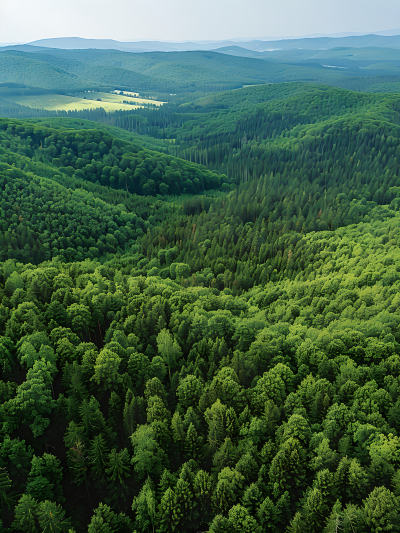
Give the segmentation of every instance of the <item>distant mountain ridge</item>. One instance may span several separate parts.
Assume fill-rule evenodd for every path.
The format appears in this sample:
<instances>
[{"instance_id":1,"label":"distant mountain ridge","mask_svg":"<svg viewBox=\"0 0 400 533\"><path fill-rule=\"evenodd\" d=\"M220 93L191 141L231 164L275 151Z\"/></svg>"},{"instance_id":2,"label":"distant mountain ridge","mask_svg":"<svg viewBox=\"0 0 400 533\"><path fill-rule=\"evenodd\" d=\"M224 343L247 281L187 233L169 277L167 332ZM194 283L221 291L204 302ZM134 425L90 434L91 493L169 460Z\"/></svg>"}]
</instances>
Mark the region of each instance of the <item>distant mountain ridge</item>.
<instances>
[{"instance_id":1,"label":"distant mountain ridge","mask_svg":"<svg viewBox=\"0 0 400 533\"><path fill-rule=\"evenodd\" d=\"M379 47L400 48L400 35L368 34L370 35L356 35L340 37L311 37L263 40L259 39L240 41L235 39L218 41L184 42L143 41L133 42L124 42L108 39L86 39L78 37L73 37L46 39L26 43L31 46L49 48L76 49L109 49L130 52L141 52L162 51L166 52L179 51L213 50L229 46L237 46L240 42L240 47L254 51L263 52L268 50L285 49L328 49L340 47ZM400 30L393 30L389 33L400 32Z\"/></svg>"},{"instance_id":2,"label":"distant mountain ridge","mask_svg":"<svg viewBox=\"0 0 400 533\"><path fill-rule=\"evenodd\" d=\"M395 75L400 67L400 48L378 47L340 47L328 49L308 49L304 48L288 49L281 49L263 52L253 51L236 45L221 48L214 51L238 57L254 58L281 63L314 66L319 65L325 68L335 68L353 72L359 75L361 69L365 69L364 74L373 70L380 69L388 74L390 72Z\"/></svg>"}]
</instances>

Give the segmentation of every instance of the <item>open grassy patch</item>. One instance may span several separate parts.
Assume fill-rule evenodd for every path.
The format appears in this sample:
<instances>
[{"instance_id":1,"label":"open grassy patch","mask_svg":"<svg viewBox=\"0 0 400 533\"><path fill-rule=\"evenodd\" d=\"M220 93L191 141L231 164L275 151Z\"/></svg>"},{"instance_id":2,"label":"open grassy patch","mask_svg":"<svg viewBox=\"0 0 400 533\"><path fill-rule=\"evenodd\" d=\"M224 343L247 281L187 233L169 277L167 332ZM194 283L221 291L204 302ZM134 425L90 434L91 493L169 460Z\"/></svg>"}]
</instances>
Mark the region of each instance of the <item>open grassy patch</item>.
<instances>
[{"instance_id":1,"label":"open grassy patch","mask_svg":"<svg viewBox=\"0 0 400 533\"><path fill-rule=\"evenodd\" d=\"M126 105L135 105L139 106L145 104L150 104L154 105L159 106L163 104L163 102L159 101L142 98L138 97L135 93L125 93L122 95L114 93L100 92L92 92L82 92L77 94L77 98L83 98L95 100L100 99L105 102L118 103L123 103L130 102Z\"/></svg>"},{"instance_id":2,"label":"open grassy patch","mask_svg":"<svg viewBox=\"0 0 400 533\"><path fill-rule=\"evenodd\" d=\"M85 98L73 97L55 94L20 96L11 96L7 97L7 100L22 105L37 109L67 111L102 108L107 112L112 112L122 110L128 110L142 107L139 105L131 105L113 101L108 101L101 99L101 101L97 101L96 98L102 98L99 96L94 96L101 93L90 93L93 99Z\"/></svg>"}]
</instances>

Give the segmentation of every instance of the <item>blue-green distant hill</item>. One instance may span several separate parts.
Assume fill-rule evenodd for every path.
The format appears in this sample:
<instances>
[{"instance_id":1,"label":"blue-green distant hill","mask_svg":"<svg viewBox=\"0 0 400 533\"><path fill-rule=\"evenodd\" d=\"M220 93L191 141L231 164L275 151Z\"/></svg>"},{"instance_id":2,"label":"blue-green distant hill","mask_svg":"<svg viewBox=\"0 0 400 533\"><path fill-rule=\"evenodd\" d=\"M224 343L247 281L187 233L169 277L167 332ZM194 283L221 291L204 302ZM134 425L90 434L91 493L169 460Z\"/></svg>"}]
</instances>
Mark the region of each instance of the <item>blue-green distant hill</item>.
<instances>
[{"instance_id":1,"label":"blue-green distant hill","mask_svg":"<svg viewBox=\"0 0 400 533\"><path fill-rule=\"evenodd\" d=\"M384 71L390 71L398 74L400 66L400 48L387 48L374 46L361 48L353 48L349 46L326 49L284 49L272 50L261 52L249 50L241 46L229 46L217 49L218 52L236 56L263 59L269 61L314 66L317 64L326 68L342 68L360 73L359 69L367 69L367 72L379 70Z\"/></svg>"},{"instance_id":2,"label":"blue-green distant hill","mask_svg":"<svg viewBox=\"0 0 400 533\"><path fill-rule=\"evenodd\" d=\"M243 48L255 51L263 51L267 49L327 49L339 47L400 47L400 29L396 35L381 35L375 34L363 35L316 37L286 39L238 40L187 42L137 41L139 42L123 42L107 39L86 39L74 37L59 38L38 40L28 44L39 47L71 49L110 49L134 52L163 51L167 52L176 51L211 50L217 48L239 44Z\"/></svg>"},{"instance_id":3,"label":"blue-green distant hill","mask_svg":"<svg viewBox=\"0 0 400 533\"><path fill-rule=\"evenodd\" d=\"M67 90L72 90L83 84L85 79L87 85L109 86L141 91L151 90L161 92L208 91L240 87L247 84L270 83L289 81L310 81L335 84L344 74L313 66L304 66L280 64L259 59L233 56L210 51L178 52L154 52L137 54L112 50L76 50L40 49L33 52L13 50L0 51L0 67L3 72L2 81L20 82L30 86L52 89L60 86L61 80L53 75L54 69L58 69L69 74L71 80L65 79L63 87ZM1 66L5 63L9 65L6 69Z\"/></svg>"},{"instance_id":4,"label":"blue-green distant hill","mask_svg":"<svg viewBox=\"0 0 400 533\"><path fill-rule=\"evenodd\" d=\"M295 50L272 52L250 52L241 47L226 47L217 52L210 51L162 52L133 53L114 50L81 49L69 50L24 46L0 49L0 81L23 83L28 86L54 90L75 91L85 87L105 87L139 91L150 91L169 94L174 93L220 91L245 85L294 81L303 81L321 83L357 90L361 90L376 82L375 78L392 77L378 82L400 81L399 54L395 48L360 48L355 50L348 48L328 50Z\"/></svg>"}]
</instances>

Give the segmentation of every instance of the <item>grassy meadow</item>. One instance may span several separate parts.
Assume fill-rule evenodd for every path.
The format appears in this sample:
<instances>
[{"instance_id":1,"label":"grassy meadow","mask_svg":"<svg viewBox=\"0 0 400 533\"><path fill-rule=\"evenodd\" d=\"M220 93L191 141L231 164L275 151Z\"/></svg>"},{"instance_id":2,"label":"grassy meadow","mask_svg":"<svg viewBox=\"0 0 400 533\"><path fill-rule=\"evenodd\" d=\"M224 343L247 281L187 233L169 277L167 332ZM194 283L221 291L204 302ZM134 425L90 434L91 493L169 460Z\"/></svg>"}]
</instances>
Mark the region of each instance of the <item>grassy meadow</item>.
<instances>
[{"instance_id":1,"label":"grassy meadow","mask_svg":"<svg viewBox=\"0 0 400 533\"><path fill-rule=\"evenodd\" d=\"M132 104L126 104L130 106L135 104L138 106L145 104L151 104L159 106L164 103L160 101L147 99L139 97L138 93L125 93L121 95L116 93L98 92L91 92L82 92L77 94L77 98L82 98L91 99L95 100L100 99L105 102L121 104L125 102L132 102Z\"/></svg>"},{"instance_id":2,"label":"grassy meadow","mask_svg":"<svg viewBox=\"0 0 400 533\"><path fill-rule=\"evenodd\" d=\"M122 97L115 95L117 100L113 100L113 95L105 93L90 93L92 98L75 97L56 94L17 96L8 96L7 100L14 103L36 109L40 109L56 111L78 111L86 109L93 109L102 108L107 112L136 109L142 106L136 105L125 104L119 101ZM111 98L107 100L98 95L110 96ZM101 98L101 101L97 101L97 98ZM83 95L86 93L80 93Z\"/></svg>"}]
</instances>

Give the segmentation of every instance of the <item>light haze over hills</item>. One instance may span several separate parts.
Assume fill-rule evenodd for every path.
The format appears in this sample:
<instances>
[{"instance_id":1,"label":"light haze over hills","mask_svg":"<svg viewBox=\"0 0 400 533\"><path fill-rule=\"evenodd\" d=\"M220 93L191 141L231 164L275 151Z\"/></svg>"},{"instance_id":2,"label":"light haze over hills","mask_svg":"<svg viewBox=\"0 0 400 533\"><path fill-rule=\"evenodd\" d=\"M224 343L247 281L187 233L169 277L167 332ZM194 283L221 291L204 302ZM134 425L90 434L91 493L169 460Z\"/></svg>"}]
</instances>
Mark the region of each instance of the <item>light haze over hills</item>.
<instances>
[{"instance_id":1,"label":"light haze over hills","mask_svg":"<svg viewBox=\"0 0 400 533\"><path fill-rule=\"evenodd\" d=\"M155 41L140 41L122 42L110 39L86 39L78 37L72 37L45 39L34 41L28 44L34 46L48 48L77 49L110 49L133 52L169 51L211 50L223 47L240 44L241 48L260 52L278 49L327 49L339 47L379 47L400 48L400 29L365 35L360 34L356 35L340 34L333 36L312 36L297 38L290 38L274 39L270 38L245 40L239 39L234 39L218 41L193 41L177 42Z\"/></svg>"}]
</instances>

